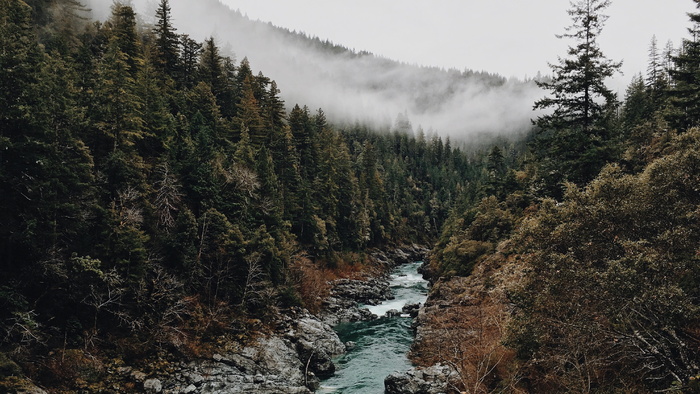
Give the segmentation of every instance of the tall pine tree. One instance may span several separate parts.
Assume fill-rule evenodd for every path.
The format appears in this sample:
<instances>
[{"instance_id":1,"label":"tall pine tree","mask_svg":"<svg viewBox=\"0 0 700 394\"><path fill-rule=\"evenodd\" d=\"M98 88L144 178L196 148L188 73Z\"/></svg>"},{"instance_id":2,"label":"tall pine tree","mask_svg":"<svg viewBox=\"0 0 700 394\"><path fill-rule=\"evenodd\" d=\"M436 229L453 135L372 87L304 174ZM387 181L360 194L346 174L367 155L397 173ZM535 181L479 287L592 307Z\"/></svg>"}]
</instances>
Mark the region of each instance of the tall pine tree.
<instances>
[{"instance_id":1,"label":"tall pine tree","mask_svg":"<svg viewBox=\"0 0 700 394\"><path fill-rule=\"evenodd\" d=\"M588 181L594 177L607 159L606 143L610 138L609 129L605 123L606 117L617 104L617 97L605 84L605 79L612 76L620 68L621 63L612 61L605 57L599 47L597 40L608 17L601 13L610 5L610 0L579 0L572 3L572 7L568 12L574 22L560 38L572 39L577 43L568 48L568 57L559 59L559 63L550 65L554 74L551 80L538 82L538 86L549 91L551 95L535 102L534 109L551 110L551 112L539 116L535 122L540 130L535 152L545 162L545 173L560 172L558 176L550 180L556 183L565 180L581 183Z\"/></svg>"},{"instance_id":2,"label":"tall pine tree","mask_svg":"<svg viewBox=\"0 0 700 394\"><path fill-rule=\"evenodd\" d=\"M693 24L688 30L692 39L684 39L678 55L672 58L675 68L670 71L674 85L670 101L672 110L668 117L671 126L684 130L700 125L700 12L687 14ZM700 9L700 0L694 0L696 6Z\"/></svg>"},{"instance_id":3,"label":"tall pine tree","mask_svg":"<svg viewBox=\"0 0 700 394\"><path fill-rule=\"evenodd\" d=\"M154 62L160 71L171 77L175 77L179 63L179 39L175 29L171 21L171 10L169 0L161 0L156 12L157 21L153 30L156 36L155 47L156 51L155 55L156 61Z\"/></svg>"}]
</instances>

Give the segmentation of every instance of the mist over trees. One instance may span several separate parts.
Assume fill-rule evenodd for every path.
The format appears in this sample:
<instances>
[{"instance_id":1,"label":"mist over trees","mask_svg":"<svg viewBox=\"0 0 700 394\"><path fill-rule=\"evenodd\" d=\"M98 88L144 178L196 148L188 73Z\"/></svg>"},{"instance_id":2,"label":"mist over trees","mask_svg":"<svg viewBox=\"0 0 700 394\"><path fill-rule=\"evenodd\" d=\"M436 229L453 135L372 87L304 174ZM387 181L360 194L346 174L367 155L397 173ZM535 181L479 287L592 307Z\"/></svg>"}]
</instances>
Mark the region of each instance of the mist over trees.
<instances>
[{"instance_id":1,"label":"mist over trees","mask_svg":"<svg viewBox=\"0 0 700 394\"><path fill-rule=\"evenodd\" d=\"M459 142L472 139L477 135L508 135L527 132L530 126L532 101L540 94L533 81L518 81L483 71L444 69L399 63L361 50L355 51L322 39L250 19L216 0L204 0L194 3L188 0L171 0L172 17L180 31L201 42L213 34L228 57L234 52L241 57L245 56L258 68L277 82L283 98L289 105L288 110L296 103L303 103L311 108L323 108L328 118L335 123L353 124L359 121L375 128L389 128L397 113L407 111L414 124L439 133L444 138L448 136ZM154 3L146 0L136 0L132 4L146 22L153 23ZM107 15L106 2L94 1L88 5L99 15Z\"/></svg>"},{"instance_id":2,"label":"mist over trees","mask_svg":"<svg viewBox=\"0 0 700 394\"><path fill-rule=\"evenodd\" d=\"M416 346L414 359L451 364L459 378L454 388L482 392L606 392L697 391L700 372L698 281L700 142L697 114L699 53L695 37L700 17L690 12L690 36L677 48L650 40L648 69L633 80L622 98L613 94L604 81L620 67L596 46L609 0L578 0L571 3L572 24L561 37L573 43L534 96L528 85L489 75L406 66L250 21L221 8L223 17L242 21L237 28L277 32L239 48L180 26L174 1L160 0L150 16L141 15L129 4L115 2L102 22L93 21L80 2L53 0L0 0L0 325L0 390L11 389L20 374L58 390L105 390L106 363L198 357L224 343L242 343L275 326L277 316L297 307L319 312L330 279L342 273L373 269L367 257L372 249L407 243L434 245L425 272L436 282L432 297L443 297L429 349ZM488 109L506 93L515 95L515 106L529 96L527 117L536 117L534 128L519 139L495 138L468 146L418 125L480 100ZM379 126L339 115L334 73L349 78L360 63L375 72L345 88L374 106L388 94L425 93L385 107L391 116ZM244 52L249 45L277 45L269 37L317 48L280 76L286 86L258 70L258 55ZM485 118L459 126L473 131L512 131L520 116L496 121L511 102L505 100ZM300 69L315 101L289 100L285 88ZM322 57L338 67L305 67ZM552 112L531 114L532 105Z\"/></svg>"}]
</instances>

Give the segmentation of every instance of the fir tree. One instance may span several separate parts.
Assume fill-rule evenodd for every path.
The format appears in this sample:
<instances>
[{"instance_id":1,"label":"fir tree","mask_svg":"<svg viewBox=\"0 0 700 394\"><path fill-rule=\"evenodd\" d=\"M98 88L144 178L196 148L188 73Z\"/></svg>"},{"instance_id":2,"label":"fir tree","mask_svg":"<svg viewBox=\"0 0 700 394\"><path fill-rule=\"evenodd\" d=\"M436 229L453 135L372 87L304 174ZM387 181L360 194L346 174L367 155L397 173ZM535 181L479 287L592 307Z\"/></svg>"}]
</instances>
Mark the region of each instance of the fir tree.
<instances>
[{"instance_id":1,"label":"fir tree","mask_svg":"<svg viewBox=\"0 0 700 394\"><path fill-rule=\"evenodd\" d=\"M606 117L617 104L616 96L605 84L605 79L612 76L620 67L622 63L613 62L604 56L599 47L597 41L607 17L601 13L610 5L610 0L579 0L572 3L572 7L568 12L574 22L560 38L574 39L577 44L568 48L568 58L559 58L559 64L551 64L554 75L551 81L538 81L538 86L551 92L551 97L546 97L535 102L534 109L553 109L552 113L539 116L534 123L540 128L539 142L535 152L541 157L552 161L551 165L561 173L559 180L566 179L575 182L585 182L595 176L606 160L607 151L606 144L610 138L609 129L605 123ZM548 174L553 170L545 170Z\"/></svg>"},{"instance_id":2,"label":"fir tree","mask_svg":"<svg viewBox=\"0 0 700 394\"><path fill-rule=\"evenodd\" d=\"M199 57L202 49L202 45L189 37L187 34L179 36L181 57L180 58L180 62L177 68L178 72L176 78L180 86L190 89L196 84L196 76L198 73L198 69Z\"/></svg>"},{"instance_id":3,"label":"fir tree","mask_svg":"<svg viewBox=\"0 0 700 394\"><path fill-rule=\"evenodd\" d=\"M176 30L173 26L171 20L171 10L169 0L161 0L156 11L156 23L153 31L156 36L155 47L156 51L155 55L156 59L155 63L159 70L170 77L175 77L178 71L178 66L180 62L179 55L179 42Z\"/></svg>"},{"instance_id":4,"label":"fir tree","mask_svg":"<svg viewBox=\"0 0 700 394\"><path fill-rule=\"evenodd\" d=\"M682 130L686 130L692 127L700 125L700 12L687 14L693 24L688 30L691 35L691 39L684 39L678 55L672 58L675 67L671 71L671 76L674 84L670 101L672 109L668 119L672 126ZM700 0L694 0L696 6L700 9Z\"/></svg>"}]
</instances>

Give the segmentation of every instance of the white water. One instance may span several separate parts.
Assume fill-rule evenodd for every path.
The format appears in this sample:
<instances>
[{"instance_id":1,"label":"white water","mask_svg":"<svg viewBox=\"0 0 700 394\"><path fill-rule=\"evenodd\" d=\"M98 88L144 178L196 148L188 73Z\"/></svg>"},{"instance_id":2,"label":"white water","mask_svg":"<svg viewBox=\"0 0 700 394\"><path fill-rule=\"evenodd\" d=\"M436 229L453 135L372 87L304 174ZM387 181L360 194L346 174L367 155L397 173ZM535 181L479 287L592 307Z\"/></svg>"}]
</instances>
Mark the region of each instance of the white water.
<instances>
[{"instance_id":1,"label":"white water","mask_svg":"<svg viewBox=\"0 0 700 394\"><path fill-rule=\"evenodd\" d=\"M402 307L407 304L424 303L427 297L427 283L417 271L422 262L414 262L416 263L406 264L401 266L390 276L390 284L395 299L385 301L378 305L369 305L365 307L378 316L384 316L387 311L394 309L401 311Z\"/></svg>"},{"instance_id":2,"label":"white water","mask_svg":"<svg viewBox=\"0 0 700 394\"><path fill-rule=\"evenodd\" d=\"M322 386L317 392L342 394L358 393L379 394L384 392L384 378L395 371L404 371L410 368L411 364L407 357L413 338L410 326L411 320L407 314L400 317L385 317L372 321L341 324L335 328L342 341L353 341L357 346L336 360L337 370L334 376L322 382ZM399 266L391 276L390 283L394 299L375 306L365 306L373 313L382 316L391 309L401 310L405 304L424 303L427 297L427 282L416 272L421 262Z\"/></svg>"}]
</instances>

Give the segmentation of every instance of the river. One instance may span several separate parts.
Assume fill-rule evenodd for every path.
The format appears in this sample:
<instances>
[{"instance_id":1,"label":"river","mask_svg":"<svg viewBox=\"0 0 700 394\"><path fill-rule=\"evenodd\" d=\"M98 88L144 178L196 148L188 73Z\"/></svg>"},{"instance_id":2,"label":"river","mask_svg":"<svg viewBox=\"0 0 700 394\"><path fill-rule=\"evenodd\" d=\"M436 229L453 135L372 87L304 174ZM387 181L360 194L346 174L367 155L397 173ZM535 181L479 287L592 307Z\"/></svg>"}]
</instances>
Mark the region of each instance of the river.
<instances>
[{"instance_id":1,"label":"river","mask_svg":"<svg viewBox=\"0 0 700 394\"><path fill-rule=\"evenodd\" d=\"M324 381L317 393L329 393L342 394L360 393L379 394L384 392L384 378L395 371L406 371L412 366L406 355L414 338L410 327L412 319L406 315L399 317L384 317L371 321L339 324L335 328L342 342L353 341L357 346L336 360L337 369L334 376ZM404 305L425 302L428 292L427 283L417 271L422 262L400 265L391 275L390 282L394 299L375 306L365 306L373 313L381 317L391 309L401 310Z\"/></svg>"}]
</instances>

